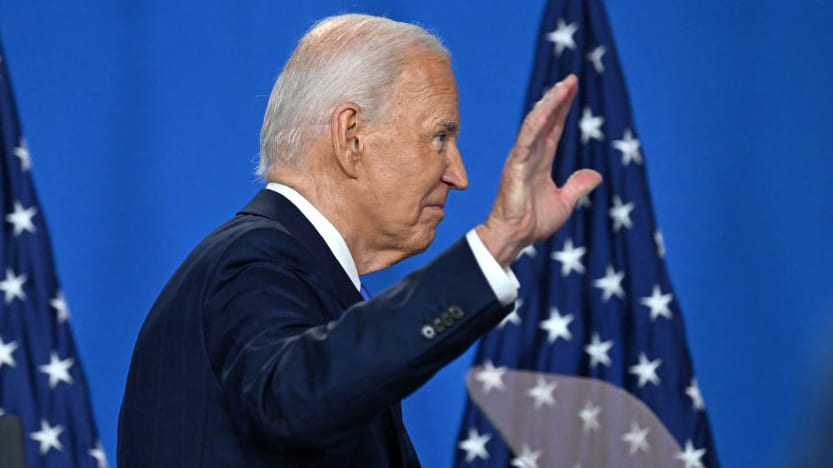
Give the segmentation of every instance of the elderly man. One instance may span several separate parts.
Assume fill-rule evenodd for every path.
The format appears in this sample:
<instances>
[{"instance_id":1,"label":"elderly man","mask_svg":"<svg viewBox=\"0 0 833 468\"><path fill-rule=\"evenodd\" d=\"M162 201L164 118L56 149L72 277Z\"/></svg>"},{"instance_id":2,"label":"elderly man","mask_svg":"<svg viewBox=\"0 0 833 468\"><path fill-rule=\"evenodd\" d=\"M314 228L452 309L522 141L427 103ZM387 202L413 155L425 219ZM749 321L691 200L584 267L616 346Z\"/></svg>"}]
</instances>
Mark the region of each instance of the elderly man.
<instances>
[{"instance_id":1,"label":"elderly man","mask_svg":"<svg viewBox=\"0 0 833 468\"><path fill-rule=\"evenodd\" d=\"M402 422L400 402L508 314L518 291L508 266L524 246L548 236L564 223L578 199L602 180L594 171L579 171L560 189L551 180L552 158L577 84L570 76L548 93L525 120L506 164L495 204L486 221L423 268L370 299L358 278L425 250L433 240L450 189L466 189L468 182L456 142L459 120L457 91L448 53L436 38L416 26L364 15L346 15L321 20L303 37L274 86L261 133L262 158L259 170L269 183L241 212L202 241L178 269L153 306L137 340L120 415L118 466L376 467L420 465Z\"/></svg>"}]
</instances>

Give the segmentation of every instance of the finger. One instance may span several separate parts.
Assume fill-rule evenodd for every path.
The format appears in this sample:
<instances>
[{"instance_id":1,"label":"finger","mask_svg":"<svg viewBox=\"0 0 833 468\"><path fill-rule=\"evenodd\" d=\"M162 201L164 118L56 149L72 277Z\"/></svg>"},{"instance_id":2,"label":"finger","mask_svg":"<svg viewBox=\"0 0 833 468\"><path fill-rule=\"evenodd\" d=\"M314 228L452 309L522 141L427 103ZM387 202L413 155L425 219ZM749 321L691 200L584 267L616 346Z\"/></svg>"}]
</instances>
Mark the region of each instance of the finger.
<instances>
[{"instance_id":1,"label":"finger","mask_svg":"<svg viewBox=\"0 0 833 468\"><path fill-rule=\"evenodd\" d=\"M575 93L577 82L574 75L571 75L566 78L555 85L541 98L527 115L523 122L516 141L516 145L526 148L530 147L549 132L556 116L558 110L563 106L565 99L570 99Z\"/></svg>"},{"instance_id":2,"label":"finger","mask_svg":"<svg viewBox=\"0 0 833 468\"><path fill-rule=\"evenodd\" d=\"M535 153L538 160L534 161L535 171L544 171L551 172L555 157L557 146L563 132L567 116L571 108L573 100L577 93L577 78L572 74L563 80L566 93L555 108L551 114L544 133L540 138L539 144L541 149Z\"/></svg>"},{"instance_id":3,"label":"finger","mask_svg":"<svg viewBox=\"0 0 833 468\"><path fill-rule=\"evenodd\" d=\"M571 74L564 80L566 93L563 99L561 100L553 113L552 124L549 129L548 136L556 135L556 131L562 130L567 116L572 105L573 100L575 97L578 89L576 76Z\"/></svg>"},{"instance_id":4,"label":"finger","mask_svg":"<svg viewBox=\"0 0 833 468\"><path fill-rule=\"evenodd\" d=\"M575 75L570 74L564 81L566 85L567 93L553 112L548 126L544 143L545 144L542 156L546 159L547 166L551 167L555 155L555 151L564 129L567 116L571 108L573 100L577 93L577 80Z\"/></svg>"},{"instance_id":5,"label":"finger","mask_svg":"<svg viewBox=\"0 0 833 468\"><path fill-rule=\"evenodd\" d=\"M567 206L575 207L579 199L588 194L602 182L602 176L596 171L589 169L581 169L572 174L560 189L562 199Z\"/></svg>"},{"instance_id":6,"label":"finger","mask_svg":"<svg viewBox=\"0 0 833 468\"><path fill-rule=\"evenodd\" d=\"M559 83L559 88L563 91L563 95L560 96L552 110L548 116L548 120L545 129L545 135L549 137L559 128L563 128L563 124L570 109L574 98L577 93L578 83L576 76L571 73Z\"/></svg>"}]
</instances>

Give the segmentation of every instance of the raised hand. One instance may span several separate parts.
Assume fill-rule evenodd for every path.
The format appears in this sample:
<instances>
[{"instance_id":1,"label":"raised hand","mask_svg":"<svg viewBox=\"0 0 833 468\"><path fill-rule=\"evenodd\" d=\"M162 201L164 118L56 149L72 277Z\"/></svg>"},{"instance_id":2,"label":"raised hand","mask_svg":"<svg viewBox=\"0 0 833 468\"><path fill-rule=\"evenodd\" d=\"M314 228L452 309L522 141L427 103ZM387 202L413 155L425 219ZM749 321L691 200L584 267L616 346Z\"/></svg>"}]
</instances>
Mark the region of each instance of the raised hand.
<instances>
[{"instance_id":1,"label":"raised hand","mask_svg":"<svg viewBox=\"0 0 833 468\"><path fill-rule=\"evenodd\" d=\"M485 222L476 228L477 233L488 249L502 266L508 266L524 247L549 236L566 222L578 200L601 183L601 175L592 170L584 169L574 172L562 187L557 187L552 178L552 167L555 153L571 103L577 91L577 78L571 74L552 88L536 105L524 119L515 143L505 163L498 193L492 209Z\"/></svg>"}]
</instances>

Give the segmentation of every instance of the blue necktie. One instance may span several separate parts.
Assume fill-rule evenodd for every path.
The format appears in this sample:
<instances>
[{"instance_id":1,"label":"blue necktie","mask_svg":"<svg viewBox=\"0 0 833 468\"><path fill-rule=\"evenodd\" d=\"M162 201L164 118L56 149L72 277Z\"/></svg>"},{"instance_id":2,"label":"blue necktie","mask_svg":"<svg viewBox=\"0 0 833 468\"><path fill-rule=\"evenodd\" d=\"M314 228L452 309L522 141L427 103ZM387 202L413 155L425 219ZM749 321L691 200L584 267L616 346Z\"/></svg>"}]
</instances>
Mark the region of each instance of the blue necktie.
<instances>
[{"instance_id":1,"label":"blue necktie","mask_svg":"<svg viewBox=\"0 0 833 468\"><path fill-rule=\"evenodd\" d=\"M371 295L368 289L362 284L360 284L360 293L362 297L363 297L365 301L369 300L371 297Z\"/></svg>"}]
</instances>

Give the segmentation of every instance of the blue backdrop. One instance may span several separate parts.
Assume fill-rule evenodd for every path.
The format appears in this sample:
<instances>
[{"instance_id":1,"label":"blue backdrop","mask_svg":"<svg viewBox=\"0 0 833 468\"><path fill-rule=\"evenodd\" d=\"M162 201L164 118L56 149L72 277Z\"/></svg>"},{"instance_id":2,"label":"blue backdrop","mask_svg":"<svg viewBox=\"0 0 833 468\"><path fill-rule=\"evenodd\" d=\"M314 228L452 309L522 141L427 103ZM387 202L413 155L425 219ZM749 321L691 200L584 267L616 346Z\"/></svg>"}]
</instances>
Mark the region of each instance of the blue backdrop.
<instances>
[{"instance_id":1,"label":"blue backdrop","mask_svg":"<svg viewBox=\"0 0 833 468\"><path fill-rule=\"evenodd\" d=\"M113 460L118 411L133 342L150 304L174 269L201 237L236 211L261 186L253 175L261 119L271 86L299 36L318 17L349 11L369 12L423 24L440 35L453 53L461 100L462 136L460 141L472 188L452 196L435 243L429 252L370 278L371 289L380 290L462 235L487 214L503 161L519 122L543 0L468 3L461 0L252 2L145 1L21 2L0 1L0 27L24 129L33 155L33 172L51 230L59 274L71 309L75 335L87 373L102 441ZM831 335L833 240L833 164L829 157L833 71L828 30L833 20L833 3L809 0L786 2L776 0L684 2L610 0L607 6L630 91L677 298L686 316L693 357L724 466L778 466L792 432L806 424L799 417L807 391L819 383L814 378L823 339ZM464 396L463 375L472 357L466 354L405 402L405 418L425 467L450 466Z\"/></svg>"}]
</instances>

